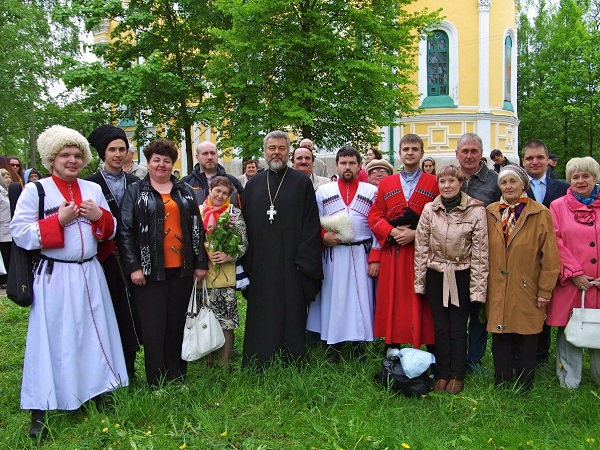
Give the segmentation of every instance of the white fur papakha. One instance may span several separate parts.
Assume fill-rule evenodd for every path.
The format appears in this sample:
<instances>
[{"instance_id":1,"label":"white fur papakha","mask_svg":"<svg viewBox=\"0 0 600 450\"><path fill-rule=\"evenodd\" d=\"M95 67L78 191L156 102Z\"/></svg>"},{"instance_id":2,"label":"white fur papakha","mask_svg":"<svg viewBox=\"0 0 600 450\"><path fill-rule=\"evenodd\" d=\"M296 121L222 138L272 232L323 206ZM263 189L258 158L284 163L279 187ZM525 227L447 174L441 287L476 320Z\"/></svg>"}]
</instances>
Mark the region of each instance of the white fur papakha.
<instances>
[{"instance_id":1,"label":"white fur papakha","mask_svg":"<svg viewBox=\"0 0 600 450\"><path fill-rule=\"evenodd\" d=\"M340 241L346 243L352 242L354 238L354 233L351 219L348 213L344 212L330 216L324 216L320 218L321 225L326 231L330 231L335 233Z\"/></svg>"},{"instance_id":2,"label":"white fur papakha","mask_svg":"<svg viewBox=\"0 0 600 450\"><path fill-rule=\"evenodd\" d=\"M51 165L59 151L68 146L74 146L82 150L83 156L83 165L85 166L91 162L92 157L87 139L75 130L59 125L54 125L47 129L39 135L37 142L38 152L40 156L42 165L49 171L52 171Z\"/></svg>"}]
</instances>

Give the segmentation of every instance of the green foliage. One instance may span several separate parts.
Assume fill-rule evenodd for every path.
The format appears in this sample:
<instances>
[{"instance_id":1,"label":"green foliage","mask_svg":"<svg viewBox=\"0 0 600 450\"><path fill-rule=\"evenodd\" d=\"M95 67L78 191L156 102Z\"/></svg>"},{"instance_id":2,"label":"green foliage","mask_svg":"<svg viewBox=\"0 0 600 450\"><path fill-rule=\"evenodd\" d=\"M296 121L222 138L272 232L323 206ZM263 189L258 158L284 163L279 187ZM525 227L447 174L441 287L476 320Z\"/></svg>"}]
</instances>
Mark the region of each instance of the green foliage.
<instances>
[{"instance_id":1,"label":"green foliage","mask_svg":"<svg viewBox=\"0 0 600 450\"><path fill-rule=\"evenodd\" d=\"M260 153L263 132L285 128L304 137L310 137L319 145L334 147L349 142L361 146L382 140L375 128L393 124L400 114L411 114L416 99L411 77L415 71L415 57L418 35L438 18L437 14L424 12L409 15L403 8L415 0L372 0L348 2L344 0L252 0L215 0L213 5L231 20L213 31L219 38L216 50L210 57L207 70L223 145L237 148L245 159Z\"/></svg>"},{"instance_id":2,"label":"green foliage","mask_svg":"<svg viewBox=\"0 0 600 450\"><path fill-rule=\"evenodd\" d=\"M191 127L196 123L207 124L211 123L211 112L204 103L208 88L204 72L207 56L214 48L214 36L207 31L221 20L214 12L210 1L154 1L132 0L128 2L109 0L84 0L73 3L62 11L65 16L75 16L83 20L86 31L96 30L114 20L117 25L110 33L109 41L96 43L91 49L103 61L91 63L72 61L72 69L65 74L65 83L70 88L81 87L95 103L121 107L113 112L113 121L133 120L137 123L136 138L142 142L163 135L175 142L180 142L183 133L188 150L192 148ZM187 151L188 167L192 167L193 151ZM155 128L160 125L164 125L164 130Z\"/></svg>"},{"instance_id":3,"label":"green foliage","mask_svg":"<svg viewBox=\"0 0 600 450\"><path fill-rule=\"evenodd\" d=\"M552 153L559 155L561 168L572 157L585 155L600 156L596 150L600 124L600 36L596 2L588 2L572 0L563 0L555 7L541 0L535 5L536 15L533 21L523 11L519 18L519 55L518 59L519 113L521 121L519 133L521 146L530 138L544 139Z\"/></svg>"},{"instance_id":4,"label":"green foliage","mask_svg":"<svg viewBox=\"0 0 600 450\"><path fill-rule=\"evenodd\" d=\"M207 367L203 360L190 363L185 387L175 383L159 389L151 389L141 381L115 392L114 409L101 412L89 404L73 412L54 411L49 414L50 437L40 446L26 435L30 419L29 413L19 410L20 379L28 310L14 305L5 298L0 298L0 434L0 448L61 450L88 449L174 449L232 449L403 449L403 442L413 450L484 449L598 449L600 445L600 415L598 386L592 384L589 375L589 357L585 359L583 384L578 390L561 389L554 375L553 356L548 370L537 370L534 389L525 396L514 390L493 390L491 376L467 376L464 391L458 396L431 393L426 399L408 399L400 397L373 382L372 377L380 368L385 345L379 341L369 345L366 361L362 362L344 351L341 364L329 364L323 348L311 349L309 362L299 368L280 361L260 373L239 369L246 302L239 298L241 328L236 330L235 351L232 360L234 371ZM136 366L138 377L144 380L143 359L140 353ZM493 371L490 351L483 360L486 371Z\"/></svg>"},{"instance_id":5,"label":"green foliage","mask_svg":"<svg viewBox=\"0 0 600 450\"><path fill-rule=\"evenodd\" d=\"M0 153L11 155L16 154L24 158L26 165L33 150L37 131L50 121L57 123L62 115L48 114L47 107L55 101L51 95L54 85L59 79L63 55L77 55L78 47L77 27L67 18L59 21L51 14L59 1L45 0L3 0L0 4L0 28L2 32L0 43L0 128Z\"/></svg>"}]
</instances>

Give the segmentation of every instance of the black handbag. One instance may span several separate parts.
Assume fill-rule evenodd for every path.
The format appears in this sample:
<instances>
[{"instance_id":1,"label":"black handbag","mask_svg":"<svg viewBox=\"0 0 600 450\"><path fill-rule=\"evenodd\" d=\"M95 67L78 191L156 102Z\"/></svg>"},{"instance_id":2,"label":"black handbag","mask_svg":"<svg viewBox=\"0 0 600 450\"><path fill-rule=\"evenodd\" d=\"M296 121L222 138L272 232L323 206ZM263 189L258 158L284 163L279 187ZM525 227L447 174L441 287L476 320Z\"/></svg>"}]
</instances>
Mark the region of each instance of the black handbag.
<instances>
[{"instance_id":1,"label":"black handbag","mask_svg":"<svg viewBox=\"0 0 600 450\"><path fill-rule=\"evenodd\" d=\"M374 380L380 383L396 392L408 397L422 397L427 395L433 388L433 379L428 375L428 371L417 377L411 379L405 373L399 357L391 357L383 360L382 365L382 370L374 376Z\"/></svg>"},{"instance_id":2,"label":"black handbag","mask_svg":"<svg viewBox=\"0 0 600 450\"><path fill-rule=\"evenodd\" d=\"M31 306L33 298L32 291L33 287L34 273L40 254L39 250L26 250L20 247L12 241L10 261L7 279L7 283L6 294L9 299L18 305L24 307ZM45 193L42 185L38 182L34 182L38 190L39 200L39 218L44 218L44 199Z\"/></svg>"}]
</instances>

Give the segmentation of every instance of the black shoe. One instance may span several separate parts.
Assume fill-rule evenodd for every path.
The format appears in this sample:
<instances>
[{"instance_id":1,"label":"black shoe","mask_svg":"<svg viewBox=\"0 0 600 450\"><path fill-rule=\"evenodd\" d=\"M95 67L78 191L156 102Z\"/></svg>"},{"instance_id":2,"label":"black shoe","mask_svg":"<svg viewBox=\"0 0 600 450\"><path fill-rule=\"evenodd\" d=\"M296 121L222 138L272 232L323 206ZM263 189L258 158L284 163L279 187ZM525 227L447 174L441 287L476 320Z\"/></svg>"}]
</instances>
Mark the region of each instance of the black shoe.
<instances>
[{"instance_id":1,"label":"black shoe","mask_svg":"<svg viewBox=\"0 0 600 450\"><path fill-rule=\"evenodd\" d=\"M32 414L32 421L29 433L30 437L36 439L44 439L46 436L48 431L45 425L45 412L41 410L31 410Z\"/></svg>"},{"instance_id":2,"label":"black shoe","mask_svg":"<svg viewBox=\"0 0 600 450\"><path fill-rule=\"evenodd\" d=\"M352 356L362 362L366 361L367 357L367 355L366 351L367 347L366 342L360 341L356 341L358 342L352 342L351 344L351 348Z\"/></svg>"},{"instance_id":3,"label":"black shoe","mask_svg":"<svg viewBox=\"0 0 600 450\"><path fill-rule=\"evenodd\" d=\"M113 398L111 393L105 393L97 396L93 397L93 401L95 402L97 410L100 412L109 413L113 412L114 410Z\"/></svg>"},{"instance_id":4,"label":"black shoe","mask_svg":"<svg viewBox=\"0 0 600 450\"><path fill-rule=\"evenodd\" d=\"M327 349L327 357L328 361L335 364L340 362L341 352L341 344L332 344L334 345L329 345Z\"/></svg>"},{"instance_id":5,"label":"black shoe","mask_svg":"<svg viewBox=\"0 0 600 450\"><path fill-rule=\"evenodd\" d=\"M5 290L6 290L7 286L7 284L1 284L0 287L0 289Z\"/></svg>"}]
</instances>

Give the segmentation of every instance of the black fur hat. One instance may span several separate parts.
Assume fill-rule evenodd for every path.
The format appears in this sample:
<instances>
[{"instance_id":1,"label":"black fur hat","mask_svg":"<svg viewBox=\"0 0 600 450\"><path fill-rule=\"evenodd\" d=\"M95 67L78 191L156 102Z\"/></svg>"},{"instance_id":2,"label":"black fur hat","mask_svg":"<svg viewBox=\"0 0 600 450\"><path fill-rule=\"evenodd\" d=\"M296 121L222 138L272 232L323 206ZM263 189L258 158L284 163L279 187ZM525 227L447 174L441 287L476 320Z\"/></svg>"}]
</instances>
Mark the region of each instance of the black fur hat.
<instances>
[{"instance_id":1,"label":"black fur hat","mask_svg":"<svg viewBox=\"0 0 600 450\"><path fill-rule=\"evenodd\" d=\"M102 125L97 128L89 135L88 140L91 145L96 149L99 157L104 161L105 159L105 152L108 144L114 140L119 139L124 140L127 150L129 147L129 142L125 133L122 129L111 125Z\"/></svg>"}]
</instances>

